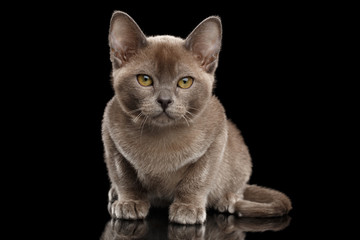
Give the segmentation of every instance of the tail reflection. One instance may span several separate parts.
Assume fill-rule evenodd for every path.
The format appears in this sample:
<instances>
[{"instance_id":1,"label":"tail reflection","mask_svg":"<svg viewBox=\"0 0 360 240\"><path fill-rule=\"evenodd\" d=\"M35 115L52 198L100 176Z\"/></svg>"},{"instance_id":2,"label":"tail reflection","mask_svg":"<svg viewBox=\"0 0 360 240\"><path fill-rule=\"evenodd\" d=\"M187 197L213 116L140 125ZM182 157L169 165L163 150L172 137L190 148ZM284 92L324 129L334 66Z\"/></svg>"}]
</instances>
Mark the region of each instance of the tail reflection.
<instances>
[{"instance_id":1,"label":"tail reflection","mask_svg":"<svg viewBox=\"0 0 360 240\"><path fill-rule=\"evenodd\" d=\"M115 240L138 239L167 239L171 240L175 239L194 240L219 240L223 239L240 240L245 240L246 232L280 231L289 225L291 218L287 216L276 218L239 218L235 216L213 212L208 212L206 222L202 225L184 225L169 223L168 220L167 209L152 209L148 217L144 220L138 220L134 221L126 220L110 220L106 225L100 240Z\"/></svg>"}]
</instances>

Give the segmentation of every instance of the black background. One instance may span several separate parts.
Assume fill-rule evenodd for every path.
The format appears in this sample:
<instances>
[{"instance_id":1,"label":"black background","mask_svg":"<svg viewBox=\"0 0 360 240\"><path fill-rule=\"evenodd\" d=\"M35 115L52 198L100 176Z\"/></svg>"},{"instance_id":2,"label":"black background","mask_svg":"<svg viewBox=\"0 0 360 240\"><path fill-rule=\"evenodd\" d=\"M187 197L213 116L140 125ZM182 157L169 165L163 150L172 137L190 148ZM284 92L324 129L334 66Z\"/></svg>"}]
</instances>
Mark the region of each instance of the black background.
<instances>
[{"instance_id":1,"label":"black background","mask_svg":"<svg viewBox=\"0 0 360 240\"><path fill-rule=\"evenodd\" d=\"M219 64L216 74L217 84L215 92L224 106L228 117L241 129L253 159L253 175L249 182L283 191L292 199L294 208L290 215L292 219L290 226L281 232L249 233L246 239L293 239L307 234L315 226L321 207L316 196L321 195L322 178L313 173L321 164L318 141L322 122L317 116L323 111L319 88L322 83L317 71L323 50L323 33L328 25L320 15L318 6L294 4L258 4L250 5L234 4L214 5L210 3L196 5L187 3L170 1L165 4L121 3L107 6L89 5L84 6L58 5L33 7L23 15L14 18L20 18L20 32L19 54L15 64L22 66L12 73L21 75L21 83L17 83L15 99L21 97L14 114L20 114L18 126L24 136L21 141L26 143L23 150L16 150L14 154L26 153L22 175L26 177L24 189L30 189L31 193L26 196L32 200L31 216L42 215L42 228L57 234L80 239L98 239L110 217L106 211L109 182L103 157L103 148L101 140L101 119L106 104L113 94L110 82L111 68L107 38L110 18L114 10L123 10L133 17L146 35L170 34L184 38L205 18L212 15L220 15L223 25L223 41ZM19 35L19 29L13 30Z\"/></svg>"}]
</instances>

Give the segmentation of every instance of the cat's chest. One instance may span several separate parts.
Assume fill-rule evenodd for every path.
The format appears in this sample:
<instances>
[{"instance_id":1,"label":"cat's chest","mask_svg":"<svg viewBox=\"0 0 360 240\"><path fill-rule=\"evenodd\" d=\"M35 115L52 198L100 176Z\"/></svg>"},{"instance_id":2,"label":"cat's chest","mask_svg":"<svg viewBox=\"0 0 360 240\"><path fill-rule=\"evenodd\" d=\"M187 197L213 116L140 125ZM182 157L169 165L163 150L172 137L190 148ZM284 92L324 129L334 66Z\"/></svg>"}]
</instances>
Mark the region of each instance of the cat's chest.
<instances>
[{"instance_id":1,"label":"cat's chest","mask_svg":"<svg viewBox=\"0 0 360 240\"><path fill-rule=\"evenodd\" d=\"M194 162L204 154L209 145L206 141L205 135L195 129L192 131L176 131L160 134L150 134L138 136L134 133L124 133L118 136L117 142L119 150L126 159L133 164L133 165L139 173L148 174L153 174L171 172L176 171L187 164Z\"/></svg>"},{"instance_id":2,"label":"cat's chest","mask_svg":"<svg viewBox=\"0 0 360 240\"><path fill-rule=\"evenodd\" d=\"M138 178L144 188L147 190L149 199L157 206L162 206L163 204L157 202L160 200L172 201L173 199L176 188L181 180L186 176L187 171L191 164L185 166L174 172L170 172L154 174L150 174L138 172Z\"/></svg>"}]
</instances>

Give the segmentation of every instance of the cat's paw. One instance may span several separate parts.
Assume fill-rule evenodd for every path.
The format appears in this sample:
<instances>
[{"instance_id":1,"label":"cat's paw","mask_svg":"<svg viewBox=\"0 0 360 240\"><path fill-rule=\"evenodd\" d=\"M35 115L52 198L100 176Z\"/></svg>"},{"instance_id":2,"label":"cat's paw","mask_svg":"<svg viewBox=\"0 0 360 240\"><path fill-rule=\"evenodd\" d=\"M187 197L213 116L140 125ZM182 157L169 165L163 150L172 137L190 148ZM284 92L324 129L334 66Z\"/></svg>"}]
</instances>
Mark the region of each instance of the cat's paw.
<instances>
[{"instance_id":1,"label":"cat's paw","mask_svg":"<svg viewBox=\"0 0 360 240\"><path fill-rule=\"evenodd\" d=\"M214 207L217 211L221 212L225 212L234 213L235 211L235 202L243 198L242 195L232 194L234 193L228 193L215 204Z\"/></svg>"},{"instance_id":2,"label":"cat's paw","mask_svg":"<svg viewBox=\"0 0 360 240\"><path fill-rule=\"evenodd\" d=\"M170 207L169 214L169 218L171 222L174 222L182 224L191 224L200 223L200 224L204 223L204 222L206 218L206 211L205 207L201 207L195 206L191 204L177 203L173 203Z\"/></svg>"},{"instance_id":3,"label":"cat's paw","mask_svg":"<svg viewBox=\"0 0 360 240\"><path fill-rule=\"evenodd\" d=\"M144 219L147 215L149 211L150 205L151 204L147 201L136 200L124 201L115 200L111 205L109 208L111 216L114 218L123 219Z\"/></svg>"}]
</instances>

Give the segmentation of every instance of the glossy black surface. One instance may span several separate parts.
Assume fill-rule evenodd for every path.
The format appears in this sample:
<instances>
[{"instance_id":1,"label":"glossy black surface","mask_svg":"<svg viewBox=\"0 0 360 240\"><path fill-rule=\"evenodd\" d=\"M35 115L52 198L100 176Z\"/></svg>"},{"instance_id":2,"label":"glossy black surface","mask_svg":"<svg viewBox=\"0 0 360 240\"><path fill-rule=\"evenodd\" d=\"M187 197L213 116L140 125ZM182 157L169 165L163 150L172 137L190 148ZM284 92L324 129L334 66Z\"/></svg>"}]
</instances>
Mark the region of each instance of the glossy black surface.
<instances>
[{"instance_id":1,"label":"glossy black surface","mask_svg":"<svg viewBox=\"0 0 360 240\"><path fill-rule=\"evenodd\" d=\"M166 209L152 209L149 216L144 220L133 221L123 220L111 220L107 222L101 237L102 240L139 239L159 239L163 240L184 239L225 240L235 240L254 239L255 233L262 233L261 237L268 237L275 232L282 231L287 228L291 221L291 217L287 216L279 218L269 218L265 219L253 218L238 218L233 215L216 213L212 211L208 212L207 220L204 224L190 225L181 225L168 222ZM277 239L282 239L280 233Z\"/></svg>"}]
</instances>

